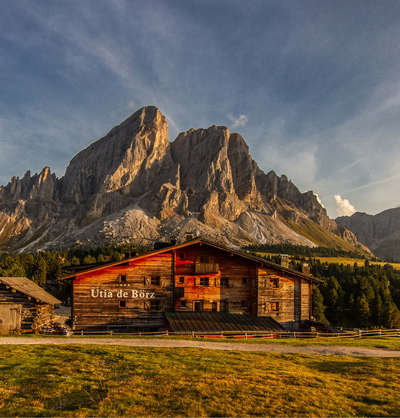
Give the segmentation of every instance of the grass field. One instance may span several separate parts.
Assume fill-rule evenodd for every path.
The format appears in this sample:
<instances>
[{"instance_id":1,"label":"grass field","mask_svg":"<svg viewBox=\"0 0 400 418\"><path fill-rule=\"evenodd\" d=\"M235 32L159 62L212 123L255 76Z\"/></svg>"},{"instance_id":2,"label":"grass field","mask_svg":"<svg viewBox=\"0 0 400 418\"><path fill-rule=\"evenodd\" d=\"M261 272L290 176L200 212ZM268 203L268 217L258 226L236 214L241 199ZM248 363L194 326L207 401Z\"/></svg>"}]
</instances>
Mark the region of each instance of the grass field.
<instances>
[{"instance_id":1,"label":"grass field","mask_svg":"<svg viewBox=\"0 0 400 418\"><path fill-rule=\"evenodd\" d=\"M313 256L312 259L317 259L323 262L327 262L328 264L333 263L348 265L353 266L356 262L359 266L363 266L366 260L341 257L323 257ZM400 270L400 263L393 263L379 262L369 261L371 265L378 265L383 266L387 264L392 265L396 269ZM271 256L277 256L280 254L273 253L257 252L256 254L262 257L270 255Z\"/></svg>"},{"instance_id":2,"label":"grass field","mask_svg":"<svg viewBox=\"0 0 400 418\"><path fill-rule=\"evenodd\" d=\"M139 348L100 346L0 346L0 416L71 416L75 417L104 416L270 416L400 416L400 359L336 357L213 351L194 349Z\"/></svg>"}]
</instances>

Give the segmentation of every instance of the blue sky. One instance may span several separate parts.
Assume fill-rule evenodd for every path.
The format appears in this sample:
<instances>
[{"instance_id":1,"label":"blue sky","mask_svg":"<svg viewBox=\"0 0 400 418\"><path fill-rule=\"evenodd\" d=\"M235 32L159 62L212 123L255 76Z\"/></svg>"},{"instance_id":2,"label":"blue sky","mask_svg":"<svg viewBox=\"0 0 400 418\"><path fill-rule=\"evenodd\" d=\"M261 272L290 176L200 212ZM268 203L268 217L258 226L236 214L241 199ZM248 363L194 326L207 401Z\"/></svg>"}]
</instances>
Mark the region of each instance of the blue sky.
<instances>
[{"instance_id":1,"label":"blue sky","mask_svg":"<svg viewBox=\"0 0 400 418\"><path fill-rule=\"evenodd\" d=\"M400 2L386 0L264 1L186 0L106 0L44 0L28 1L0 0L0 184L6 185L13 175L22 177L28 168L32 174L47 166L60 177L73 156L144 105L156 105L167 118L171 141L182 131L214 124L227 126L244 137L253 157L265 172L273 170L279 175L286 174L301 191L312 190L319 196L331 217L337 217L337 210L355 209L372 214L400 205Z\"/></svg>"}]
</instances>

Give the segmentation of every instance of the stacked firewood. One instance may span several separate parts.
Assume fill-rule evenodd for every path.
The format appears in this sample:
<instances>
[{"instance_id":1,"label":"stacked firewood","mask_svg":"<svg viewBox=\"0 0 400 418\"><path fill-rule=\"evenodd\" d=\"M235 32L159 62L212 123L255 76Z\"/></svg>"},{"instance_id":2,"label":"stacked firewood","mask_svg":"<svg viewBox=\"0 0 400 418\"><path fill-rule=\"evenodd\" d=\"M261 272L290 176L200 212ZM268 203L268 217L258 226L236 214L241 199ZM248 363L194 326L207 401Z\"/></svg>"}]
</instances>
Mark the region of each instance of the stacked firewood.
<instances>
[{"instance_id":1,"label":"stacked firewood","mask_svg":"<svg viewBox=\"0 0 400 418\"><path fill-rule=\"evenodd\" d=\"M35 316L33 317L33 321L31 325L32 330L36 332L40 332L43 328L43 327L50 326L52 325L54 318L54 311L52 305L37 305L36 308Z\"/></svg>"}]
</instances>

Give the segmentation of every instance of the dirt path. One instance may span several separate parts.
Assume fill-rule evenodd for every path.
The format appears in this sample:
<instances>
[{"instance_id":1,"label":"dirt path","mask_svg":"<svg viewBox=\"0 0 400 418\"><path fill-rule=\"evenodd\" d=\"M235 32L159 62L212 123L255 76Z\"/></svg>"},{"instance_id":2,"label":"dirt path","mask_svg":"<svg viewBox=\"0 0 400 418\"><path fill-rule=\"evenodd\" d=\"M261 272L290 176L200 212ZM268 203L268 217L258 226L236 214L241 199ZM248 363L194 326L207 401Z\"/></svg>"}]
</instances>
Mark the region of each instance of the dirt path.
<instances>
[{"instance_id":1,"label":"dirt path","mask_svg":"<svg viewBox=\"0 0 400 418\"><path fill-rule=\"evenodd\" d=\"M167 340L161 339L126 339L78 338L80 339L66 337L64 338L41 338L5 337L0 339L0 345L81 345L85 344L94 345L113 345L135 347L181 348L194 348L231 351L261 352L282 353L295 353L307 355L361 356L378 357L400 357L400 351L383 349L375 349L359 347L333 346L298 346L263 344L222 343L204 341Z\"/></svg>"}]
</instances>

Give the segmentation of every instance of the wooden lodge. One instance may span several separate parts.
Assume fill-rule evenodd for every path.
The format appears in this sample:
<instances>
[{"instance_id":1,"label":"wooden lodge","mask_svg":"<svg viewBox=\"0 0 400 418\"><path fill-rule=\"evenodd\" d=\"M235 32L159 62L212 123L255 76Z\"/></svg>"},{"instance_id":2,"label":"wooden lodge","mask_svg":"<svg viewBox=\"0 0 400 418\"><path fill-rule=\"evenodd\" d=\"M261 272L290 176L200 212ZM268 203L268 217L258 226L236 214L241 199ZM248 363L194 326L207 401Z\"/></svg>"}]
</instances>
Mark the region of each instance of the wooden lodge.
<instances>
[{"instance_id":1,"label":"wooden lodge","mask_svg":"<svg viewBox=\"0 0 400 418\"><path fill-rule=\"evenodd\" d=\"M241 251L237 251L197 237L177 245L171 245L146 254L82 271L60 278L60 280L72 279L72 321L74 329L108 329L129 328L136 331L179 330L191 331L220 329L245 331L250 329L287 330L304 329L307 320L311 320L311 284L321 282L307 272L297 272L284 265L279 265Z\"/></svg>"},{"instance_id":2,"label":"wooden lodge","mask_svg":"<svg viewBox=\"0 0 400 418\"><path fill-rule=\"evenodd\" d=\"M61 302L32 281L24 277L0 277L0 334L35 332L39 331L42 326L46 326L51 325L54 317L54 304L60 304Z\"/></svg>"}]
</instances>

